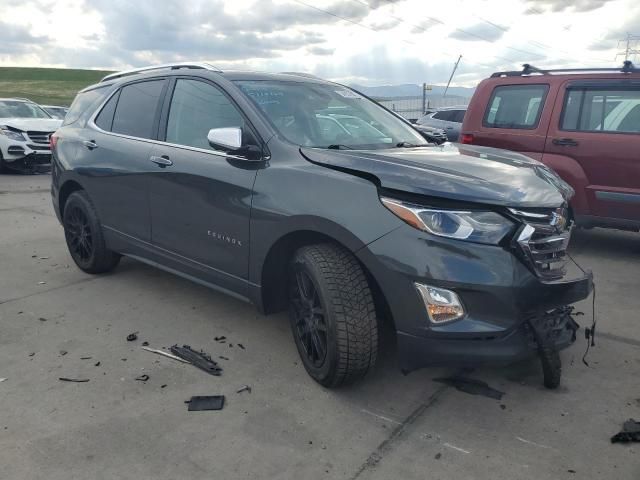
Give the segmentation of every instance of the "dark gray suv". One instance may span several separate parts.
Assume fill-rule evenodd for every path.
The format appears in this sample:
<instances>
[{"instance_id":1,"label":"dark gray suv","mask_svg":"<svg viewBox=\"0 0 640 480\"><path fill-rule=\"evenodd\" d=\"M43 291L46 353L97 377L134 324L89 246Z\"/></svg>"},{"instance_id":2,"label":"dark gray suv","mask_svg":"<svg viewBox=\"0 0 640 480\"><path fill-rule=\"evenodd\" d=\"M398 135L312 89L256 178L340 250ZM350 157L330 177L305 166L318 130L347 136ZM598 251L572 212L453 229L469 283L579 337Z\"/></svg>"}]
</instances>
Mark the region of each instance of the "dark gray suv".
<instances>
[{"instance_id":1,"label":"dark gray suv","mask_svg":"<svg viewBox=\"0 0 640 480\"><path fill-rule=\"evenodd\" d=\"M161 66L113 74L78 94L62 126L52 138L53 162L52 197L73 261L87 273L102 273L114 268L123 254L254 303L264 314L289 309L293 336L307 372L322 385L333 387L361 378L376 361L380 320L387 320L395 330L401 369L406 372L431 364L477 365L484 363L506 364L539 353L548 387L558 385L560 371L558 350L574 342L576 326L568 305L589 295L592 285L591 274L571 273L565 254L570 232L565 209L573 191L547 167L522 155L490 148L429 144L406 122L359 93L344 86L303 75L221 72L210 65L194 63Z\"/></svg>"}]
</instances>

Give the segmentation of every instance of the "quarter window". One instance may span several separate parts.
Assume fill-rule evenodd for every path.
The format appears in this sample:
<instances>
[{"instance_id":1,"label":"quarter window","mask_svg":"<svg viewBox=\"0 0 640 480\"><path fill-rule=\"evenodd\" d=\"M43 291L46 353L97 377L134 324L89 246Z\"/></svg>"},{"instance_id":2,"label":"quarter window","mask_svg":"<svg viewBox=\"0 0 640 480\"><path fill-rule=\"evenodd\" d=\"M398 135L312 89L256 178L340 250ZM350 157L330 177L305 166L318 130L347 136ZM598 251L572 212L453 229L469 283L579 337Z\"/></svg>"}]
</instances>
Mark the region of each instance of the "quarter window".
<instances>
[{"instance_id":1,"label":"quarter window","mask_svg":"<svg viewBox=\"0 0 640 480\"><path fill-rule=\"evenodd\" d=\"M117 102L119 96L119 92L118 92L112 96L104 106L98 115L95 120L95 124L101 129L107 131L111 131Z\"/></svg>"},{"instance_id":2,"label":"quarter window","mask_svg":"<svg viewBox=\"0 0 640 480\"><path fill-rule=\"evenodd\" d=\"M512 85L495 87L484 118L484 126L492 128L525 129L533 129L537 127L548 89L548 85Z\"/></svg>"},{"instance_id":3,"label":"quarter window","mask_svg":"<svg viewBox=\"0 0 640 480\"><path fill-rule=\"evenodd\" d=\"M209 130L214 128L237 127L244 128L244 119L235 106L217 87L201 81L186 79L178 79L173 93L167 123L166 142L199 148L213 150L209 144L207 138Z\"/></svg>"},{"instance_id":4,"label":"quarter window","mask_svg":"<svg viewBox=\"0 0 640 480\"><path fill-rule=\"evenodd\" d=\"M437 112L431 117L438 120L447 121L454 121L455 111L447 110L443 111Z\"/></svg>"},{"instance_id":5,"label":"quarter window","mask_svg":"<svg viewBox=\"0 0 640 480\"><path fill-rule=\"evenodd\" d=\"M140 82L128 85L122 88L116 108L111 131L113 132L140 138L152 138L155 132L154 123L158 106L165 80L154 80L152 81Z\"/></svg>"},{"instance_id":6,"label":"quarter window","mask_svg":"<svg viewBox=\"0 0 640 480\"><path fill-rule=\"evenodd\" d=\"M608 132L640 133L640 88L601 89L597 88L575 88L567 91L561 125L562 130L597 132L599 131Z\"/></svg>"}]
</instances>

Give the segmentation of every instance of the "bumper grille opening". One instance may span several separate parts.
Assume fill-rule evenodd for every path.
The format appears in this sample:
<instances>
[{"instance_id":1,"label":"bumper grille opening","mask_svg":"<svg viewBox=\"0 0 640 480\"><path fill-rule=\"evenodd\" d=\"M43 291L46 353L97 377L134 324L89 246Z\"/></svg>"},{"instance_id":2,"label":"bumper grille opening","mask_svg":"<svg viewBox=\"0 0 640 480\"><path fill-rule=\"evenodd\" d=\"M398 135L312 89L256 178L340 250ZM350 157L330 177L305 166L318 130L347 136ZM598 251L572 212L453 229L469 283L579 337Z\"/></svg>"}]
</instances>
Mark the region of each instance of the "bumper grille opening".
<instances>
[{"instance_id":1,"label":"bumper grille opening","mask_svg":"<svg viewBox=\"0 0 640 480\"><path fill-rule=\"evenodd\" d=\"M26 131L27 135L32 142L39 144L43 144L49 145L49 141L50 135L54 132L31 131Z\"/></svg>"},{"instance_id":2,"label":"bumper grille opening","mask_svg":"<svg viewBox=\"0 0 640 480\"><path fill-rule=\"evenodd\" d=\"M566 273L567 256L566 251L570 240L571 228L567 221L566 209L551 209L546 212L542 212L538 209L534 213L520 210L511 210L524 224L517 238L517 244L524 256L525 260L538 277L547 280L554 280L562 278Z\"/></svg>"}]
</instances>

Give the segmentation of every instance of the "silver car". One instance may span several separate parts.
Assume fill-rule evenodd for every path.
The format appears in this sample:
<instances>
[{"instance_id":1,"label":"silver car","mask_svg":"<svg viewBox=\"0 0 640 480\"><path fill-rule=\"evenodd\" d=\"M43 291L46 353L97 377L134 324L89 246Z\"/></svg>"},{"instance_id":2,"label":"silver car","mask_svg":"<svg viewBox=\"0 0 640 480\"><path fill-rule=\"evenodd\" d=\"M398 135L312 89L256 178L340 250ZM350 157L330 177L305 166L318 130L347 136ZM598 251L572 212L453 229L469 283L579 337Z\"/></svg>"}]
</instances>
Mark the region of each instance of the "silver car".
<instances>
[{"instance_id":1,"label":"silver car","mask_svg":"<svg viewBox=\"0 0 640 480\"><path fill-rule=\"evenodd\" d=\"M457 142L459 137L462 124L467 108L466 106L460 106L458 107L445 107L432 112L428 113L417 121L417 124L442 129L446 132L448 140L452 142Z\"/></svg>"}]
</instances>

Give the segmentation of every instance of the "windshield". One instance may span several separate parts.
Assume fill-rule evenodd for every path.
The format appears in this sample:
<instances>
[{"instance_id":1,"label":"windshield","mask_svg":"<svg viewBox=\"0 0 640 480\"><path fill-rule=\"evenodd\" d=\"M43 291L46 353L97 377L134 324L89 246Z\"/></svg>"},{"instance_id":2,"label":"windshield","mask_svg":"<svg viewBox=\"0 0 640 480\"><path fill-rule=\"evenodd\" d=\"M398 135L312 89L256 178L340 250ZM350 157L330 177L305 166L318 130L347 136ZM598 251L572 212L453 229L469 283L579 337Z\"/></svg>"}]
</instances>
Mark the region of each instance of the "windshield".
<instances>
[{"instance_id":1,"label":"windshield","mask_svg":"<svg viewBox=\"0 0 640 480\"><path fill-rule=\"evenodd\" d=\"M0 118L52 118L42 108L35 104L22 101L0 100Z\"/></svg>"},{"instance_id":2,"label":"windshield","mask_svg":"<svg viewBox=\"0 0 640 480\"><path fill-rule=\"evenodd\" d=\"M298 145L325 148L370 149L393 148L397 146L429 146L423 137L409 126L375 103L347 88L338 85L277 81L236 81L237 85L266 116L279 133L291 142Z\"/></svg>"}]
</instances>

